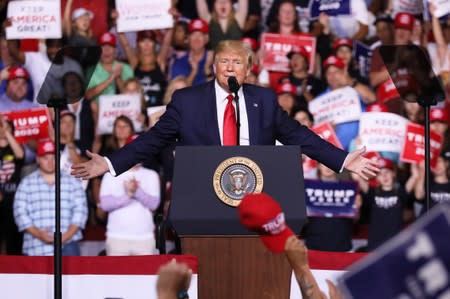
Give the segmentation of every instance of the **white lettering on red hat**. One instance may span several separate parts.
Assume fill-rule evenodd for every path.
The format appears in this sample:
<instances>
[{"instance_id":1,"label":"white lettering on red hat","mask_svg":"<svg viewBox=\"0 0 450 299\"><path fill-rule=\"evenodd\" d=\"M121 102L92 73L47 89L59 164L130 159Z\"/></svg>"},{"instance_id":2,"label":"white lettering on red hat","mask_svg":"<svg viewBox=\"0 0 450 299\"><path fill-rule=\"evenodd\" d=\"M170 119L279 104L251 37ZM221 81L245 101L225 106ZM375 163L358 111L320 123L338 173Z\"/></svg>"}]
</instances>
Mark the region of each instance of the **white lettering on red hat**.
<instances>
[{"instance_id":1,"label":"white lettering on red hat","mask_svg":"<svg viewBox=\"0 0 450 299\"><path fill-rule=\"evenodd\" d=\"M284 213L280 212L276 217L265 224L262 227L266 232L272 235L276 235L281 233L281 232L285 230L286 227Z\"/></svg>"},{"instance_id":2,"label":"white lettering on red hat","mask_svg":"<svg viewBox=\"0 0 450 299\"><path fill-rule=\"evenodd\" d=\"M17 68L15 72L15 75L18 77L25 77L26 75L24 70L20 68Z\"/></svg>"},{"instance_id":3,"label":"white lettering on red hat","mask_svg":"<svg viewBox=\"0 0 450 299\"><path fill-rule=\"evenodd\" d=\"M107 34L104 34L102 38L104 42L108 42L112 41L112 38L110 34L106 33Z\"/></svg>"},{"instance_id":4,"label":"white lettering on red hat","mask_svg":"<svg viewBox=\"0 0 450 299\"><path fill-rule=\"evenodd\" d=\"M442 111L439 109L433 109L432 112L432 116L435 118L443 118L443 116L444 116Z\"/></svg>"},{"instance_id":5,"label":"white lettering on red hat","mask_svg":"<svg viewBox=\"0 0 450 299\"><path fill-rule=\"evenodd\" d=\"M329 57L328 62L328 64L334 64L338 61L337 60L334 56L330 56L332 57Z\"/></svg>"},{"instance_id":6,"label":"white lettering on red hat","mask_svg":"<svg viewBox=\"0 0 450 299\"><path fill-rule=\"evenodd\" d=\"M199 20L195 20L192 25L193 28L197 29L201 29L203 26L202 22Z\"/></svg>"},{"instance_id":7,"label":"white lettering on red hat","mask_svg":"<svg viewBox=\"0 0 450 299\"><path fill-rule=\"evenodd\" d=\"M401 16L400 14L399 20L400 24L409 25L410 23L410 16L407 14L402 14Z\"/></svg>"},{"instance_id":8,"label":"white lettering on red hat","mask_svg":"<svg viewBox=\"0 0 450 299\"><path fill-rule=\"evenodd\" d=\"M43 148L44 152L50 152L54 150L54 147L53 142L49 142L51 141L44 143Z\"/></svg>"},{"instance_id":9,"label":"white lettering on red hat","mask_svg":"<svg viewBox=\"0 0 450 299\"><path fill-rule=\"evenodd\" d=\"M282 91L287 92L291 92L291 85L288 83L284 84L282 86Z\"/></svg>"}]
</instances>

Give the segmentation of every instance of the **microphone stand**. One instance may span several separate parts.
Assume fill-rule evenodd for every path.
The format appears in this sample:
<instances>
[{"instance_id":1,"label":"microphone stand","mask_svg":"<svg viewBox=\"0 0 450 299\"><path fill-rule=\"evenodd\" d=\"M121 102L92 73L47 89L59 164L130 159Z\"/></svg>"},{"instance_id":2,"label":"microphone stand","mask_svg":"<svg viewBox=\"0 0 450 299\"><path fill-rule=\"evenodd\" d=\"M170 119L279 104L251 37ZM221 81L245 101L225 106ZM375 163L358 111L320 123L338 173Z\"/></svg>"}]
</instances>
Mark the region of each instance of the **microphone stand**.
<instances>
[{"instance_id":1,"label":"microphone stand","mask_svg":"<svg viewBox=\"0 0 450 299\"><path fill-rule=\"evenodd\" d=\"M236 144L236 145L240 145L240 115L239 98L237 90L234 94L234 98L236 105L236 120L237 134L236 139L237 137Z\"/></svg>"},{"instance_id":2,"label":"microphone stand","mask_svg":"<svg viewBox=\"0 0 450 299\"><path fill-rule=\"evenodd\" d=\"M47 106L54 108L55 114L55 178L55 221L54 244L54 299L62 299L62 245L61 222L61 199L60 182L61 178L60 159L61 155L60 150L60 113L62 108L64 108L67 102L61 99L50 99Z\"/></svg>"}]
</instances>

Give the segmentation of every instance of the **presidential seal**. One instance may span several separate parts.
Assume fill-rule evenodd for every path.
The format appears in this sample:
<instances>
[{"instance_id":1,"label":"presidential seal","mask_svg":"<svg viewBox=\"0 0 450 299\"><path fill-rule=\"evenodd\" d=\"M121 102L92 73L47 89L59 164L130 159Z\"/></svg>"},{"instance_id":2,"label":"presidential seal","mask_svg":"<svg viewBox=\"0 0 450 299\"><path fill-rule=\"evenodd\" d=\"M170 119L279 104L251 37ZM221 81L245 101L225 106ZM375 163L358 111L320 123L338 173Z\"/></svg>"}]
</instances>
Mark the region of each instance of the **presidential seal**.
<instances>
[{"instance_id":1,"label":"presidential seal","mask_svg":"<svg viewBox=\"0 0 450 299\"><path fill-rule=\"evenodd\" d=\"M238 206L245 194L250 193L260 193L263 188L263 175L258 165L253 161L244 157L233 157L223 161L217 168L213 176L213 187L218 198L224 203L234 207Z\"/></svg>"}]
</instances>

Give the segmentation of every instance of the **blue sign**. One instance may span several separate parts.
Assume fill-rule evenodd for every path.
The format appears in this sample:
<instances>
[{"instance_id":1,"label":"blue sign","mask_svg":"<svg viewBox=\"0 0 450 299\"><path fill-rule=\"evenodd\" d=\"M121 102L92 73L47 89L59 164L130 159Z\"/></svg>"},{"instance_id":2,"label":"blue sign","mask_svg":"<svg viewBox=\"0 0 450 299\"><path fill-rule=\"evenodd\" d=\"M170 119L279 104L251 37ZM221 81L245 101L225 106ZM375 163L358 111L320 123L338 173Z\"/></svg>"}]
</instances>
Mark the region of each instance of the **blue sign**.
<instances>
[{"instance_id":1,"label":"blue sign","mask_svg":"<svg viewBox=\"0 0 450 299\"><path fill-rule=\"evenodd\" d=\"M371 59L373 53L372 49L368 46L358 41L355 41L354 44L355 46L353 54L354 58L357 63L359 67L359 72L362 77L367 78L370 71L370 67Z\"/></svg>"},{"instance_id":2,"label":"blue sign","mask_svg":"<svg viewBox=\"0 0 450 299\"><path fill-rule=\"evenodd\" d=\"M312 0L310 6L310 18L313 20L318 18L321 13L325 13L329 16L350 15L351 13L350 0Z\"/></svg>"},{"instance_id":3,"label":"blue sign","mask_svg":"<svg viewBox=\"0 0 450 299\"><path fill-rule=\"evenodd\" d=\"M305 180L305 188L306 196L305 198L308 217L337 217L354 218L356 211L355 206L354 206L357 193L357 182L327 182L311 180Z\"/></svg>"},{"instance_id":4,"label":"blue sign","mask_svg":"<svg viewBox=\"0 0 450 299\"><path fill-rule=\"evenodd\" d=\"M442 204L432 209L429 213L388 242L383 245L373 253L351 267L347 273L340 279L339 286L345 298L363 298L368 299L391 298L403 299L428 298L449 298L450 294L450 205Z\"/></svg>"}]
</instances>

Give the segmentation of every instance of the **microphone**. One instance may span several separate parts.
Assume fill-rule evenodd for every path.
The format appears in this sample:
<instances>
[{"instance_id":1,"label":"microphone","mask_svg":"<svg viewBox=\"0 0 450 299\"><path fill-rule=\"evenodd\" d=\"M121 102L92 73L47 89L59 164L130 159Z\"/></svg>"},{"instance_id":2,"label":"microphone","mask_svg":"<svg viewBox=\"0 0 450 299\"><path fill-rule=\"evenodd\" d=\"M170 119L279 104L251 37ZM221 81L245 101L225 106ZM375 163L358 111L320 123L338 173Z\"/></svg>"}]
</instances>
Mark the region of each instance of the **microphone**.
<instances>
[{"instance_id":1,"label":"microphone","mask_svg":"<svg viewBox=\"0 0 450 299\"><path fill-rule=\"evenodd\" d=\"M235 76L229 76L227 81L228 85L229 88L232 93L237 93L240 87L240 86Z\"/></svg>"},{"instance_id":2,"label":"microphone","mask_svg":"<svg viewBox=\"0 0 450 299\"><path fill-rule=\"evenodd\" d=\"M237 136L236 144L240 146L240 117L239 100L238 91L240 87L240 86L235 76L230 76L227 81L230 91L235 95L234 99L236 104L236 116L237 116L236 120L237 134L236 138Z\"/></svg>"}]
</instances>

